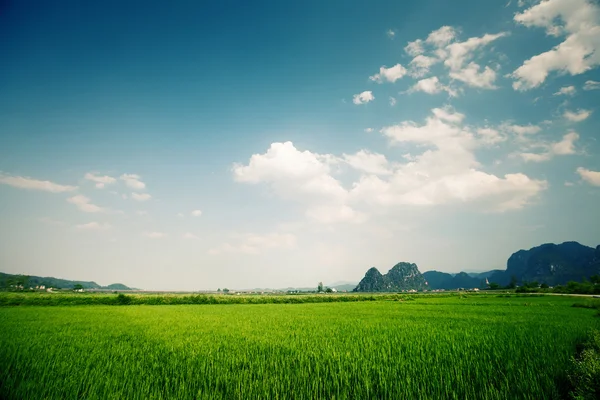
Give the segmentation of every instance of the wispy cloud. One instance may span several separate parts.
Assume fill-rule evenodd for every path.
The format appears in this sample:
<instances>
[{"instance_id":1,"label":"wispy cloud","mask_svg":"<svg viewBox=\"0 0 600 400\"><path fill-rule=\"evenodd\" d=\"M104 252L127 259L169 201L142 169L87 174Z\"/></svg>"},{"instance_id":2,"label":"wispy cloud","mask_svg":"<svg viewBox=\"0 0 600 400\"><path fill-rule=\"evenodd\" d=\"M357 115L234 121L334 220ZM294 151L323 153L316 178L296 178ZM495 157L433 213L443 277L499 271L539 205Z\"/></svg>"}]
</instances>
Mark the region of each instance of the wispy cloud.
<instances>
[{"instance_id":1,"label":"wispy cloud","mask_svg":"<svg viewBox=\"0 0 600 400\"><path fill-rule=\"evenodd\" d=\"M149 200L152 196L150 194L146 193L140 193L132 192L131 194L131 198L134 200L142 202L145 201Z\"/></svg>"},{"instance_id":2,"label":"wispy cloud","mask_svg":"<svg viewBox=\"0 0 600 400\"><path fill-rule=\"evenodd\" d=\"M108 212L108 209L101 207L91 203L91 199L83 195L77 195L67 199L67 203L68 202L75 205L82 211L90 213L104 213Z\"/></svg>"},{"instance_id":3,"label":"wispy cloud","mask_svg":"<svg viewBox=\"0 0 600 400\"><path fill-rule=\"evenodd\" d=\"M135 174L124 174L120 176L120 179L125 182L126 185L132 189L137 190L141 190L145 189L146 185L145 183L141 181L141 177L139 175Z\"/></svg>"},{"instance_id":4,"label":"wispy cloud","mask_svg":"<svg viewBox=\"0 0 600 400\"><path fill-rule=\"evenodd\" d=\"M76 225L75 228L81 230L93 230L97 231L106 230L110 229L112 227L110 224L106 223L92 222L78 225Z\"/></svg>"},{"instance_id":5,"label":"wispy cloud","mask_svg":"<svg viewBox=\"0 0 600 400\"><path fill-rule=\"evenodd\" d=\"M77 186L63 185L45 180L39 180L28 177L7 175L7 174L0 173L0 184L5 184L14 187L22 189L44 191L54 193L58 193L69 192L77 190Z\"/></svg>"},{"instance_id":6,"label":"wispy cloud","mask_svg":"<svg viewBox=\"0 0 600 400\"><path fill-rule=\"evenodd\" d=\"M92 173L86 173L84 177L87 180L91 180L89 181L95 182L95 186L100 189L104 188L106 186L104 185L112 184L116 182L116 178L110 176L104 175L105 176L96 175Z\"/></svg>"}]
</instances>

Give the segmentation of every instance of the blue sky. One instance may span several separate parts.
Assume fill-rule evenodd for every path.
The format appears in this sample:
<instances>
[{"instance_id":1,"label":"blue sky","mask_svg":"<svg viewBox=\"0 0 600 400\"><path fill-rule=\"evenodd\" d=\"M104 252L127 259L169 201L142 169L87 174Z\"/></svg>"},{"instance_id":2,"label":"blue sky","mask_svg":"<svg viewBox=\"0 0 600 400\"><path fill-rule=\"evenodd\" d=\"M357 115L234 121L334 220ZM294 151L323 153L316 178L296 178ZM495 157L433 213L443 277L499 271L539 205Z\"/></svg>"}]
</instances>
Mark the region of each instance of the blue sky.
<instances>
[{"instance_id":1,"label":"blue sky","mask_svg":"<svg viewBox=\"0 0 600 400\"><path fill-rule=\"evenodd\" d=\"M587 0L451 2L433 1L306 2L176 2L167 5L156 2L2 2L0 21L0 271L123 283L147 289L179 290L300 286L314 285L319 281L358 281L369 267L376 266L383 272L399 261L416 262L421 270L459 271L503 268L511 252L546 242L574 240L593 247L599 243L600 157L599 131L600 75L600 5Z\"/></svg>"}]
</instances>

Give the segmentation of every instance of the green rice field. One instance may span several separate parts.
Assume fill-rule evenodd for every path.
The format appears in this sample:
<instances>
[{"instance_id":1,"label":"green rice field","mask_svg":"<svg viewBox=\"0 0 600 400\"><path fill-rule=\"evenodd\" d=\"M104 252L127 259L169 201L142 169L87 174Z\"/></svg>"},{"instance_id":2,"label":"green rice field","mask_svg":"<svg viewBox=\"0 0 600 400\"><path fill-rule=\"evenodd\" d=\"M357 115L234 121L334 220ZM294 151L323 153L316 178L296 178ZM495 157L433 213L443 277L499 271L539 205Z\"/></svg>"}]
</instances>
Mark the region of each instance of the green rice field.
<instances>
[{"instance_id":1,"label":"green rice field","mask_svg":"<svg viewBox=\"0 0 600 400\"><path fill-rule=\"evenodd\" d=\"M415 296L412 300L400 298L373 301L288 304L140 305L0 306L0 398L13 399L450 399L539 399L566 398L568 394L567 376L576 345L591 329L600 327L600 320L593 309L571 307L579 299L555 296L525 297L503 297L474 294L465 296Z\"/></svg>"}]
</instances>

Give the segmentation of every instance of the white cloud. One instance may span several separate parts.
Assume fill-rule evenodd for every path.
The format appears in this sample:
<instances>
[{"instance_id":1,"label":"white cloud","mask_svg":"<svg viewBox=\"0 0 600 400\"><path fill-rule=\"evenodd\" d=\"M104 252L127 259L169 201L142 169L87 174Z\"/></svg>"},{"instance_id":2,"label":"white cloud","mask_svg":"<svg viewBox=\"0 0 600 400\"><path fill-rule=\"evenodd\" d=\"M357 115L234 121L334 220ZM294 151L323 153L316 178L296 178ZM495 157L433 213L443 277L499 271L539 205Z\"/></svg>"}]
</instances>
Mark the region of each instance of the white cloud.
<instances>
[{"instance_id":1,"label":"white cloud","mask_svg":"<svg viewBox=\"0 0 600 400\"><path fill-rule=\"evenodd\" d=\"M330 175L331 165L340 161L338 157L328 154L323 155L310 152L297 150L292 142L272 143L266 154L254 154L250 159L248 165L234 164L233 169L234 179L239 182L252 184L267 183L280 197L306 204L306 214L311 217L317 217L321 214L313 209L317 208L321 209L324 205L330 208L344 209L348 194L339 181ZM347 211L343 213L336 213L340 218L339 222L347 222L346 218L350 215Z\"/></svg>"},{"instance_id":2,"label":"white cloud","mask_svg":"<svg viewBox=\"0 0 600 400\"><path fill-rule=\"evenodd\" d=\"M496 72L486 65L484 70L480 72L480 65L473 62L470 62L467 66L462 69L456 71L452 71L448 74L452 78L461 81L472 87L487 89L494 89L497 87L493 84L496 78Z\"/></svg>"},{"instance_id":3,"label":"white cloud","mask_svg":"<svg viewBox=\"0 0 600 400\"><path fill-rule=\"evenodd\" d=\"M191 212L191 215L195 217L200 217L202 215L202 211L200 210L195 210Z\"/></svg>"},{"instance_id":4,"label":"white cloud","mask_svg":"<svg viewBox=\"0 0 600 400\"><path fill-rule=\"evenodd\" d=\"M226 253L239 253L251 255L256 255L272 249L292 249L296 247L296 239L295 235L287 233L273 233L264 235L256 234L249 234L243 235L233 244L229 243L225 243L213 249L209 250L209 254L216 255Z\"/></svg>"},{"instance_id":5,"label":"white cloud","mask_svg":"<svg viewBox=\"0 0 600 400\"><path fill-rule=\"evenodd\" d=\"M422 54L415 56L409 64L410 69L409 74L414 78L419 78L425 76L429 71L431 67L440 61L438 58L434 57L426 56Z\"/></svg>"},{"instance_id":6,"label":"white cloud","mask_svg":"<svg viewBox=\"0 0 600 400\"><path fill-rule=\"evenodd\" d=\"M140 216L143 216L148 214L148 212L144 210L137 210L135 213Z\"/></svg>"},{"instance_id":7,"label":"white cloud","mask_svg":"<svg viewBox=\"0 0 600 400\"><path fill-rule=\"evenodd\" d=\"M487 45L500 38L507 36L508 34L504 32L496 34L486 34L481 37L473 37L463 42L456 42L447 46L446 49L448 55L444 62L444 64L452 71L457 72L462 69L466 61L473 57L474 51L482 47Z\"/></svg>"},{"instance_id":8,"label":"white cloud","mask_svg":"<svg viewBox=\"0 0 600 400\"><path fill-rule=\"evenodd\" d=\"M566 87L562 87L555 93L553 94L556 96L564 95L568 96L572 96L576 93L576 89L575 86L564 86Z\"/></svg>"},{"instance_id":9,"label":"white cloud","mask_svg":"<svg viewBox=\"0 0 600 400\"><path fill-rule=\"evenodd\" d=\"M395 66L388 68L384 66L380 67L379 73L372 76L369 79L376 82L381 83L385 81L390 82L395 82L400 79L407 74L407 69L400 64L396 64Z\"/></svg>"},{"instance_id":10,"label":"white cloud","mask_svg":"<svg viewBox=\"0 0 600 400\"><path fill-rule=\"evenodd\" d=\"M391 39L393 39L394 38L396 33L395 32L394 30L390 29L389 28L386 32L386 35Z\"/></svg>"},{"instance_id":11,"label":"white cloud","mask_svg":"<svg viewBox=\"0 0 600 400\"><path fill-rule=\"evenodd\" d=\"M266 183L280 198L303 204L307 218L325 224L344 222L362 223L373 215L384 213L391 208L415 206L430 206L460 203L473 203L486 210L503 211L522 208L533 201L548 186L546 181L533 179L520 172L507 173L503 177L483 172L474 152L479 148L506 140L506 135L511 129L519 131L538 131L532 127L505 128L501 131L489 127L477 128L465 124L465 115L447 106L434 109L423 125L408 120L396 125L384 127L380 132L389 139L391 145L399 145L403 150L410 145L412 154L406 154L402 162L390 162L386 156L364 149L352 155L344 154L340 157L332 154L319 154L308 151L299 151L291 142L275 143L263 154L254 154L246 165L235 164L233 168L234 179L239 182L254 184ZM332 166L344 162L362 173L347 189L333 175ZM566 143L559 142L551 148L557 153L568 153L570 149Z\"/></svg>"},{"instance_id":12,"label":"white cloud","mask_svg":"<svg viewBox=\"0 0 600 400\"><path fill-rule=\"evenodd\" d=\"M353 103L357 105L365 104L369 102L374 100L375 98L372 93L372 91L365 91L359 94L355 94L353 97Z\"/></svg>"},{"instance_id":13,"label":"white cloud","mask_svg":"<svg viewBox=\"0 0 600 400\"><path fill-rule=\"evenodd\" d=\"M387 175L391 173L388 161L384 155L370 152L366 150L361 150L352 155L344 154L343 157L346 162L355 169L369 174L382 175Z\"/></svg>"},{"instance_id":14,"label":"white cloud","mask_svg":"<svg viewBox=\"0 0 600 400\"><path fill-rule=\"evenodd\" d=\"M139 175L135 174L124 174L120 176L120 180L124 181L127 186L135 190L142 190L146 187L145 183L140 180L141 178Z\"/></svg>"},{"instance_id":15,"label":"white cloud","mask_svg":"<svg viewBox=\"0 0 600 400\"><path fill-rule=\"evenodd\" d=\"M86 173L84 177L87 180L91 180L89 181L95 182L95 186L100 189L104 188L106 184L112 184L116 182L116 179L113 177L105 175L103 176L96 175L92 173Z\"/></svg>"},{"instance_id":16,"label":"white cloud","mask_svg":"<svg viewBox=\"0 0 600 400\"><path fill-rule=\"evenodd\" d=\"M495 34L486 34L481 37L473 37L463 42L456 42L448 45L445 49L443 53L439 53L445 58L444 65L450 69L449 76L452 78L463 82L470 86L485 89L496 89L494 82L496 78L496 72L486 65L482 70L480 65L471 61L465 66L466 62L473 57L475 51L482 47L487 45L500 38L507 36L506 32Z\"/></svg>"},{"instance_id":17,"label":"white cloud","mask_svg":"<svg viewBox=\"0 0 600 400\"><path fill-rule=\"evenodd\" d=\"M424 51L423 45L423 41L421 39L417 39L417 40L412 42L408 42L407 46L404 49L406 53L414 57L419 55L423 53Z\"/></svg>"},{"instance_id":18,"label":"white cloud","mask_svg":"<svg viewBox=\"0 0 600 400\"><path fill-rule=\"evenodd\" d=\"M7 174L0 173L0 184L5 184L14 187L22 189L45 191L47 192L56 193L68 192L76 190L76 186L63 185L48 181L43 181L27 177L6 175Z\"/></svg>"},{"instance_id":19,"label":"white cloud","mask_svg":"<svg viewBox=\"0 0 600 400\"><path fill-rule=\"evenodd\" d=\"M364 129L364 132L369 133L373 132L373 128L368 128Z\"/></svg>"},{"instance_id":20,"label":"white cloud","mask_svg":"<svg viewBox=\"0 0 600 400\"><path fill-rule=\"evenodd\" d=\"M75 195L75 196L68 198L67 201L68 202L75 205L82 211L90 213L105 213L109 211L104 208L91 203L91 200L87 197L83 195Z\"/></svg>"},{"instance_id":21,"label":"white cloud","mask_svg":"<svg viewBox=\"0 0 600 400\"><path fill-rule=\"evenodd\" d=\"M594 171L580 167L576 169L576 171L584 181L594 186L600 186L600 172Z\"/></svg>"},{"instance_id":22,"label":"white cloud","mask_svg":"<svg viewBox=\"0 0 600 400\"><path fill-rule=\"evenodd\" d=\"M389 99L389 103L391 107L395 106L397 102L396 98L390 96Z\"/></svg>"},{"instance_id":23,"label":"white cloud","mask_svg":"<svg viewBox=\"0 0 600 400\"><path fill-rule=\"evenodd\" d=\"M360 182L355 183L351 193L354 197L373 204L382 206L405 205L434 205L458 202L478 202L486 205L487 209L499 211L522 208L547 187L547 182L532 179L521 173L506 174L503 178L477 170L479 163L472 151L479 146L485 144L484 140L471 132L470 128L461 124L463 116L448 109L438 109L432 117L427 118L423 126L411 121L405 121L399 125L383 128L382 133L390 139L392 144L412 143L427 146L425 151L410 162L399 167L387 181L375 176L363 177Z\"/></svg>"},{"instance_id":24,"label":"white cloud","mask_svg":"<svg viewBox=\"0 0 600 400\"><path fill-rule=\"evenodd\" d=\"M575 112L573 111L568 111L568 110L563 113L564 117L570 121L575 122L579 122L583 121L588 118L591 114L591 110L579 110Z\"/></svg>"},{"instance_id":25,"label":"white cloud","mask_svg":"<svg viewBox=\"0 0 600 400\"><path fill-rule=\"evenodd\" d=\"M186 234L185 232L182 236L183 239L192 239L196 240L201 239L196 235L192 233L188 232Z\"/></svg>"},{"instance_id":26,"label":"white cloud","mask_svg":"<svg viewBox=\"0 0 600 400\"><path fill-rule=\"evenodd\" d=\"M184 214L180 212L181 213L177 213L177 217L181 217L180 218L184 217Z\"/></svg>"},{"instance_id":27,"label":"white cloud","mask_svg":"<svg viewBox=\"0 0 600 400\"><path fill-rule=\"evenodd\" d=\"M529 162L541 162L550 160L552 158L552 154L550 152L542 153L535 153L523 152L525 153L520 153L519 155L524 161Z\"/></svg>"},{"instance_id":28,"label":"white cloud","mask_svg":"<svg viewBox=\"0 0 600 400\"><path fill-rule=\"evenodd\" d=\"M575 145L574 147L574 142L579 139L579 135L575 132L572 131L565 135L561 141L551 145L551 150L553 154L558 155L567 155L576 154Z\"/></svg>"},{"instance_id":29,"label":"white cloud","mask_svg":"<svg viewBox=\"0 0 600 400\"><path fill-rule=\"evenodd\" d=\"M455 39L457 35L457 31L453 28L449 26L443 26L436 30L431 32L427 37L426 42L435 46L439 48L446 45Z\"/></svg>"},{"instance_id":30,"label":"white cloud","mask_svg":"<svg viewBox=\"0 0 600 400\"><path fill-rule=\"evenodd\" d=\"M519 135L530 135L535 134L541 131L541 129L538 125L506 125L505 128L510 131Z\"/></svg>"},{"instance_id":31,"label":"white cloud","mask_svg":"<svg viewBox=\"0 0 600 400\"><path fill-rule=\"evenodd\" d=\"M423 92L429 94L437 94L443 91L447 92L451 97L457 96L457 92L450 88L440 83L439 79L435 76L433 77L420 80L409 89L406 93Z\"/></svg>"},{"instance_id":32,"label":"white cloud","mask_svg":"<svg viewBox=\"0 0 600 400\"><path fill-rule=\"evenodd\" d=\"M142 234L142 236L153 239L157 239L162 238L166 236L167 235L161 232L151 231L144 231Z\"/></svg>"},{"instance_id":33,"label":"white cloud","mask_svg":"<svg viewBox=\"0 0 600 400\"><path fill-rule=\"evenodd\" d=\"M597 4L587 0L548 0L535 5L514 16L514 21L528 27L538 27L545 28L548 35L565 37L564 41L547 51L532 57L526 61L511 74L514 79L513 88L517 90L527 90L537 87L543 83L551 72L555 71L562 74L578 75L600 65L600 9Z\"/></svg>"},{"instance_id":34,"label":"white cloud","mask_svg":"<svg viewBox=\"0 0 600 400\"><path fill-rule=\"evenodd\" d=\"M107 223L90 222L85 224L75 225L76 229L83 230L107 230L111 228L111 225Z\"/></svg>"},{"instance_id":35,"label":"white cloud","mask_svg":"<svg viewBox=\"0 0 600 400\"><path fill-rule=\"evenodd\" d=\"M145 201L149 200L152 196L150 194L146 193L140 193L132 192L131 194L131 198L134 200L142 202Z\"/></svg>"},{"instance_id":36,"label":"white cloud","mask_svg":"<svg viewBox=\"0 0 600 400\"><path fill-rule=\"evenodd\" d=\"M484 89L495 89L496 71L488 66L482 66L472 60L476 56L480 57L479 50L500 38L508 36L508 32L502 32L495 34L486 34L480 37L472 37L462 42L456 41L458 34L457 30L449 26L444 26L428 34L427 40L417 40L408 44L404 50L415 58L409 63L410 75L414 78L420 78L426 75L434 64L443 61L445 67L449 69L449 77L454 80L462 82L469 86ZM456 92L452 93L447 87L443 88L438 82L435 86L431 86L431 81L425 81L430 82L429 91L418 86L413 87L414 91L418 90L430 93L438 93L444 89L452 95L456 95Z\"/></svg>"},{"instance_id":37,"label":"white cloud","mask_svg":"<svg viewBox=\"0 0 600 400\"><path fill-rule=\"evenodd\" d=\"M501 133L501 132L497 130L492 128L487 127L485 128L481 128L477 129L477 133L481 139L482 142L489 145L493 145L507 140L506 136Z\"/></svg>"},{"instance_id":38,"label":"white cloud","mask_svg":"<svg viewBox=\"0 0 600 400\"><path fill-rule=\"evenodd\" d=\"M524 152L518 154L525 162L540 162L547 161L558 155L569 155L576 154L575 143L579 138L579 136L576 132L572 131L563 136L562 141L547 144L542 142L534 143L534 147L542 147L545 151L541 153Z\"/></svg>"},{"instance_id":39,"label":"white cloud","mask_svg":"<svg viewBox=\"0 0 600 400\"><path fill-rule=\"evenodd\" d=\"M600 90L600 82L595 81L591 80L587 80L589 81L586 81L583 87L583 89L587 91L592 90Z\"/></svg>"}]
</instances>

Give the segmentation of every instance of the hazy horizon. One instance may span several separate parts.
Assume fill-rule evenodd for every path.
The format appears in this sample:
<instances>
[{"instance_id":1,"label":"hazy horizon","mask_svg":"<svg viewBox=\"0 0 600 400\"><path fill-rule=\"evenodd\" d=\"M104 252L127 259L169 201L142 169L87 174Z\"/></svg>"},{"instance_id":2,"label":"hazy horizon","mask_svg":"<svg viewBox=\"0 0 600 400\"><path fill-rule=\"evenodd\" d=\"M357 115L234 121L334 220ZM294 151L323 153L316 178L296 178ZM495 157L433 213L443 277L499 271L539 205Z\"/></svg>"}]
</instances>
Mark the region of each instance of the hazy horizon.
<instances>
[{"instance_id":1,"label":"hazy horizon","mask_svg":"<svg viewBox=\"0 0 600 400\"><path fill-rule=\"evenodd\" d=\"M322 2L298 2L149 4L132 2L1 2L0 145L0 272L129 285L149 290L187 290L312 287L318 282L359 281L371 266L385 272L400 261L416 263L421 271L453 272L504 269L511 253L543 244L573 241L595 248L600 242L600 148L599 137L600 71L600 5L586 0L418 1Z\"/></svg>"}]
</instances>

